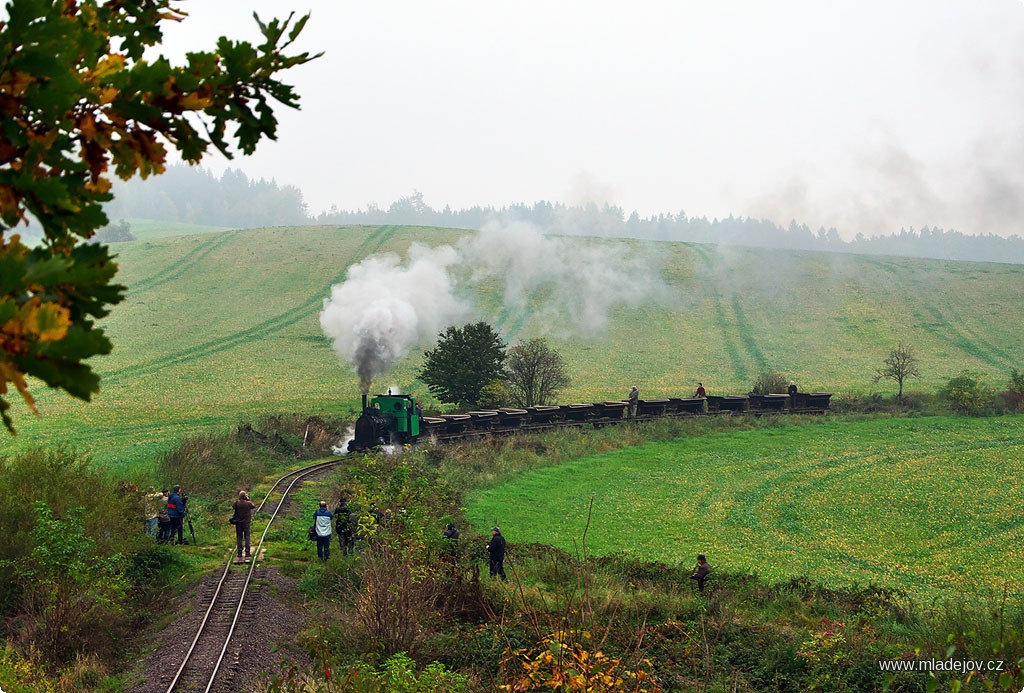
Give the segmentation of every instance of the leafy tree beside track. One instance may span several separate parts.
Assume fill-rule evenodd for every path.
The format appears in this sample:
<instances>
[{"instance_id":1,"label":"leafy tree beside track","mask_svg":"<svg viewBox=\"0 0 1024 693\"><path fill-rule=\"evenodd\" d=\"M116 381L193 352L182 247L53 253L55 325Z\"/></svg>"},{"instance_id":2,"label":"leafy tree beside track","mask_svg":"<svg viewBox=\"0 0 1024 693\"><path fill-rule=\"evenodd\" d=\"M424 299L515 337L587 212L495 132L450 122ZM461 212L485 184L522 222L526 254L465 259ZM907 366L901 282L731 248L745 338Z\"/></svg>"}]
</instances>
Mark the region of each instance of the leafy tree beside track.
<instances>
[{"instance_id":1,"label":"leafy tree beside track","mask_svg":"<svg viewBox=\"0 0 1024 693\"><path fill-rule=\"evenodd\" d=\"M10 382L31 409L35 408L26 377L30 375L86 401L99 389L99 379L83 360L111 352L111 342L94 323L122 300L125 287L112 283L118 267L105 245L83 243L108 221L100 205L112 199L110 169L122 179L163 173L169 144L189 163L198 163L211 145L230 158L233 147L249 155L263 137L275 138L277 124L271 101L297 108L299 99L291 87L276 79L279 72L314 59L307 53L285 55L309 18L259 23L265 41L259 46L220 38L215 51L190 53L184 66L173 66L166 58L145 59L144 52L162 41L162 22L186 19L173 0L125 0L121 2L38 0L9 0L6 21L0 22L0 414L7 429L14 431L5 396ZM44 236L40 246L30 249L10 230L32 217L41 225Z\"/></svg>"},{"instance_id":2,"label":"leafy tree beside track","mask_svg":"<svg viewBox=\"0 0 1024 693\"><path fill-rule=\"evenodd\" d=\"M465 407L475 406L480 400L485 387L502 377L504 364L506 359L505 346L500 337L490 325L482 321L460 327L451 326L441 333L436 347L424 353L424 362L418 377L439 400Z\"/></svg>"},{"instance_id":3,"label":"leafy tree beside track","mask_svg":"<svg viewBox=\"0 0 1024 693\"><path fill-rule=\"evenodd\" d=\"M513 401L518 406L524 407L548 404L558 391L568 386L571 382L564 360L560 354L549 346L545 339L535 338L510 348L506 368L506 378Z\"/></svg>"}]
</instances>

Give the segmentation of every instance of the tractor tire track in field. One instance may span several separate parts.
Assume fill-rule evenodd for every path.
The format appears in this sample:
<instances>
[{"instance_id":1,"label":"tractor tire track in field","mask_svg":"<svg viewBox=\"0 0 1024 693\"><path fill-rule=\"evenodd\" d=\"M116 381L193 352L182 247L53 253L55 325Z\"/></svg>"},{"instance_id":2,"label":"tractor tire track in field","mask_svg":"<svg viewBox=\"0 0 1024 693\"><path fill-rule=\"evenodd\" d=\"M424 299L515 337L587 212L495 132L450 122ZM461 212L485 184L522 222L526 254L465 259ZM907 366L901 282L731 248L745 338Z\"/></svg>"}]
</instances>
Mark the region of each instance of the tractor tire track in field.
<instances>
[{"instance_id":1,"label":"tractor tire track in field","mask_svg":"<svg viewBox=\"0 0 1024 693\"><path fill-rule=\"evenodd\" d=\"M804 532L801 526L794 527L789 519L797 514L791 506L802 506L809 495L827 485L835 485L876 466L879 460L863 459L859 451L840 457L829 458L819 463L829 473L811 479L805 466L788 470L736 495L736 507L726 519L726 524L754 530L761 536L772 536L778 547L795 554L805 553L807 547L792 542L793 536ZM875 574L901 578L921 587L950 586L934 578L896 568L890 564L875 562L837 550L821 554L828 558L847 563ZM938 446L931 444L920 447L901 448L903 452L910 456L935 454L939 452L968 453L988 449L1002 449L1016 441L1012 437L978 441L954 441ZM993 522L990 530L982 536L966 535L953 540L943 540L944 547L971 549L981 541L997 539L1024 527L1024 513ZM765 513L763 507L772 493L791 499L781 504L774 513ZM773 517L778 518L783 523L769 522ZM816 548L827 549L823 544Z\"/></svg>"},{"instance_id":2,"label":"tractor tire track in field","mask_svg":"<svg viewBox=\"0 0 1024 693\"><path fill-rule=\"evenodd\" d=\"M506 340L510 340L522 330L528 317L525 311L517 311L514 313L506 304L501 310L495 322L495 329L498 333L503 334Z\"/></svg>"},{"instance_id":3,"label":"tractor tire track in field","mask_svg":"<svg viewBox=\"0 0 1024 693\"><path fill-rule=\"evenodd\" d=\"M799 505L807 490L820 486L826 481L831 482L840 481L875 466L877 462L872 460L853 462L862 458L859 452L828 460L826 467L842 467L814 481L792 484L787 481L806 479L808 470L804 467L792 469L736 496L737 506L743 512L731 511L725 522L737 527L754 530L759 536L774 536L774 547L797 556L807 552L808 547L793 541L794 535L800 533L775 524L767 525L764 521L767 515L760 510L770 493L778 493L796 499L790 503ZM873 574L898 577L921 587L934 587L935 583L926 576L898 569L887 563L878 563L837 550L822 553L828 559L844 562ZM788 506L782 506L773 514L782 520L792 514ZM811 548L828 549L827 545L822 544Z\"/></svg>"},{"instance_id":4,"label":"tractor tire track in field","mask_svg":"<svg viewBox=\"0 0 1024 693\"><path fill-rule=\"evenodd\" d=\"M740 303L739 296L734 295L732 301L732 308L736 319L736 323L741 342L745 349L752 359L758 366L763 373L770 369L768 361L759 347L752 327L747 320L744 312Z\"/></svg>"},{"instance_id":5,"label":"tractor tire track in field","mask_svg":"<svg viewBox=\"0 0 1024 693\"><path fill-rule=\"evenodd\" d=\"M749 373L745 364L738 345L732 335L723 304L721 295L717 288L712 288L711 293L712 302L717 324L721 331L725 349L729 356L735 375L740 382L747 382L749 378ZM713 269L713 264L706 250L693 244L689 245L703 262L705 266L709 271ZM709 287L714 285L708 282Z\"/></svg>"},{"instance_id":6,"label":"tractor tire track in field","mask_svg":"<svg viewBox=\"0 0 1024 693\"><path fill-rule=\"evenodd\" d=\"M102 374L103 381L109 384L128 378L156 373L166 368L203 358L265 338L305 319L319 307L332 286L343 280L349 268L355 263L376 252L392 237L397 227L393 226L382 226L369 235L353 253L353 259L318 292L297 306L244 330L163 356Z\"/></svg>"},{"instance_id":7,"label":"tractor tire track in field","mask_svg":"<svg viewBox=\"0 0 1024 693\"><path fill-rule=\"evenodd\" d=\"M153 274L130 286L128 293L132 297L179 278L187 271L214 251L230 242L239 234L241 230L234 230L215 234L210 240L200 243L194 248L176 261Z\"/></svg>"},{"instance_id":8,"label":"tractor tire track in field","mask_svg":"<svg viewBox=\"0 0 1024 693\"><path fill-rule=\"evenodd\" d=\"M993 367L1002 368L1013 367L1017 362L1013 355L983 339L978 337L963 327L965 323L959 313L947 306L950 316L934 305L925 303L922 307L930 316L930 320L919 311L915 311L913 315L924 331L946 344ZM868 263L898 277L906 272L905 268L900 267L894 263L869 258Z\"/></svg>"},{"instance_id":9,"label":"tractor tire track in field","mask_svg":"<svg viewBox=\"0 0 1024 693\"><path fill-rule=\"evenodd\" d=\"M924 305L925 310L930 314L934 321L930 323L922 321L922 326L926 331L953 346L957 347L965 353L996 367L1008 368L1016 365L1016 361L1012 356L1001 349L983 339L969 334L964 330L956 327L965 325L959 315L954 310L951 319L944 314L939 308L931 305ZM920 314L914 314L920 319Z\"/></svg>"}]
</instances>

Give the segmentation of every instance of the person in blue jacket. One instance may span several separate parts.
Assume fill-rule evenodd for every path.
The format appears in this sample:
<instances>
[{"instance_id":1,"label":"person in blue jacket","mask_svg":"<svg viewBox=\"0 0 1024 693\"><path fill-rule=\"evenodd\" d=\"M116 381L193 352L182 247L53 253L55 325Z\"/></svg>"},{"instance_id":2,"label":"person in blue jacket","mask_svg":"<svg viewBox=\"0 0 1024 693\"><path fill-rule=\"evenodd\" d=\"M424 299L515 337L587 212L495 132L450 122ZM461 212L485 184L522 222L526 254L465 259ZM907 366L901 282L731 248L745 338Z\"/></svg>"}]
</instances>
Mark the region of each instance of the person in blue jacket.
<instances>
[{"instance_id":1,"label":"person in blue jacket","mask_svg":"<svg viewBox=\"0 0 1024 693\"><path fill-rule=\"evenodd\" d=\"M180 493L180 485L174 485L172 491L168 496L166 505L168 515L170 519L170 526L168 540L178 544L187 544L183 534L183 520L185 516L187 497ZM174 540L175 534L177 535L177 541Z\"/></svg>"},{"instance_id":2,"label":"person in blue jacket","mask_svg":"<svg viewBox=\"0 0 1024 693\"><path fill-rule=\"evenodd\" d=\"M326 501L322 500L319 504L319 508L314 512L314 524L317 537L317 547L318 559L325 562L329 559L332 530L332 520L333 516L332 512L328 509Z\"/></svg>"}]
</instances>

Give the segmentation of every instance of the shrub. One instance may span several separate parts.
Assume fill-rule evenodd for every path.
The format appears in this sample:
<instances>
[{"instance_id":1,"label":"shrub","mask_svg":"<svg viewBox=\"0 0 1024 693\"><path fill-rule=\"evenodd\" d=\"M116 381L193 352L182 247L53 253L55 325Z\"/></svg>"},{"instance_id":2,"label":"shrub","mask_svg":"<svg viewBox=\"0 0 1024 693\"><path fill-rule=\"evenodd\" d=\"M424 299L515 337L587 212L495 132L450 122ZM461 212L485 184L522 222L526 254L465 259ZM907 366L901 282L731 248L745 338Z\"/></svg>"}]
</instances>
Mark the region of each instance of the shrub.
<instances>
[{"instance_id":1,"label":"shrub","mask_svg":"<svg viewBox=\"0 0 1024 693\"><path fill-rule=\"evenodd\" d=\"M24 656L13 646L11 642L7 641L0 646L0 685L6 693L49 693L54 690L54 683L49 680L44 672L29 658Z\"/></svg>"},{"instance_id":2,"label":"shrub","mask_svg":"<svg viewBox=\"0 0 1024 693\"><path fill-rule=\"evenodd\" d=\"M115 643L128 625L123 609L127 585L123 575L123 559L121 555L104 556L97 554L95 541L85 534L82 507L58 516L41 500L33 503L35 522L31 535L34 545L32 552L13 562L16 579L21 585L21 607L17 618L19 639L25 647L36 648L47 662L64 664L84 653L98 653L110 659L115 653Z\"/></svg>"},{"instance_id":3,"label":"shrub","mask_svg":"<svg viewBox=\"0 0 1024 693\"><path fill-rule=\"evenodd\" d=\"M37 515L33 505L33 501L41 501L57 516L64 517L75 508L85 508L80 517L82 533L92 541L94 554L101 557L131 553L146 544L147 538L142 532L142 494L132 493L130 484L118 483L91 468L89 458L66 448L47 451L38 449L15 457L0 457L0 512L0 615L11 613L17 606L23 583L15 577L14 570L20 562L30 557L36 544L33 538Z\"/></svg>"},{"instance_id":4,"label":"shrub","mask_svg":"<svg viewBox=\"0 0 1024 693\"><path fill-rule=\"evenodd\" d=\"M110 224L98 230L88 242L96 244L107 244L137 240L136 236L131 232L130 227L127 221L122 219L118 222Z\"/></svg>"},{"instance_id":5,"label":"shrub","mask_svg":"<svg viewBox=\"0 0 1024 693\"><path fill-rule=\"evenodd\" d=\"M317 416L308 416L297 414L270 414L262 417L253 424L244 424L238 427L236 438L247 443L251 447L268 447L280 454L301 459L317 458L330 453L332 448L343 442L343 432L349 425L345 422L333 419L327 420Z\"/></svg>"},{"instance_id":6,"label":"shrub","mask_svg":"<svg viewBox=\"0 0 1024 693\"><path fill-rule=\"evenodd\" d=\"M434 616L434 606L439 596L439 587L436 581L422 570L403 548L383 542L373 542L362 551L357 571L361 584L354 598L356 616L374 643L386 653L416 651L429 631L427 627Z\"/></svg>"},{"instance_id":7,"label":"shrub","mask_svg":"<svg viewBox=\"0 0 1024 693\"><path fill-rule=\"evenodd\" d=\"M469 679L465 676L451 671L439 662L431 662L418 673L415 661L403 652L392 655L379 666L364 662L340 663L334 661L326 650L322 650L314 657L317 674L301 673L294 669L283 676L271 676L261 690L271 693L376 693L383 691L390 693L459 693L469 690Z\"/></svg>"},{"instance_id":8,"label":"shrub","mask_svg":"<svg viewBox=\"0 0 1024 693\"><path fill-rule=\"evenodd\" d=\"M1007 384L1006 390L1000 393L1000 397L1003 409L1007 411L1024 411L1024 373L1013 367L1010 374L1010 379Z\"/></svg>"},{"instance_id":9,"label":"shrub","mask_svg":"<svg viewBox=\"0 0 1024 693\"><path fill-rule=\"evenodd\" d=\"M535 645L507 653L505 664L507 675L511 682L498 687L501 691L520 691L550 689L559 690L659 692L661 688L652 678L649 672L650 662L644 662L638 667L627 666L619 659L607 655L598 643L594 643L590 632L569 629L548 635Z\"/></svg>"},{"instance_id":10,"label":"shrub","mask_svg":"<svg viewBox=\"0 0 1024 693\"><path fill-rule=\"evenodd\" d=\"M775 372L764 372L759 375L755 381L750 394L762 395L771 394L780 394L787 393L788 389L788 381L782 374Z\"/></svg>"},{"instance_id":11,"label":"shrub","mask_svg":"<svg viewBox=\"0 0 1024 693\"><path fill-rule=\"evenodd\" d=\"M949 380L941 392L942 397L947 401L954 412L967 415L976 416L988 413L993 409L993 403L994 395L990 387L984 383L982 374L965 370L955 377Z\"/></svg>"},{"instance_id":12,"label":"shrub","mask_svg":"<svg viewBox=\"0 0 1024 693\"><path fill-rule=\"evenodd\" d=\"M207 433L186 438L164 454L157 466L158 477L181 485L185 492L211 497L226 495L237 488L248 488L264 476L272 465L272 456L268 452L246 444L233 434Z\"/></svg>"}]
</instances>

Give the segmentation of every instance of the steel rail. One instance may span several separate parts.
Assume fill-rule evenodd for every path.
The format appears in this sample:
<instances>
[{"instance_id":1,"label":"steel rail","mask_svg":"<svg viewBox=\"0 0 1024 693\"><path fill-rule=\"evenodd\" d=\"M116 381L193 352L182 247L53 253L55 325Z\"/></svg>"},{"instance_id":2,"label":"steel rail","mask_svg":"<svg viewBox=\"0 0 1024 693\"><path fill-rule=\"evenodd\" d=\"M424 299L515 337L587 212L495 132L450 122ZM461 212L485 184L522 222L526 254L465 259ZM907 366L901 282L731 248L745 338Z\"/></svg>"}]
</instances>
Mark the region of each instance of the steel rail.
<instances>
[{"instance_id":1,"label":"steel rail","mask_svg":"<svg viewBox=\"0 0 1024 693\"><path fill-rule=\"evenodd\" d=\"M291 471L278 479L267 493L260 505L254 509L254 514L260 511L280 484L290 477L294 477L289 485L282 493L281 499L267 523L254 552L258 558L270 527L292 487L301 479L317 472L334 466L344 460L336 459ZM229 553L224 569L213 596L187 652L173 679L167 689L167 693L173 693L185 670L207 625L232 565L233 549ZM255 560L250 562L249 567L232 621L219 656L210 675L205 691L207 693L211 690L237 624L245 598L256 564Z\"/></svg>"}]
</instances>

